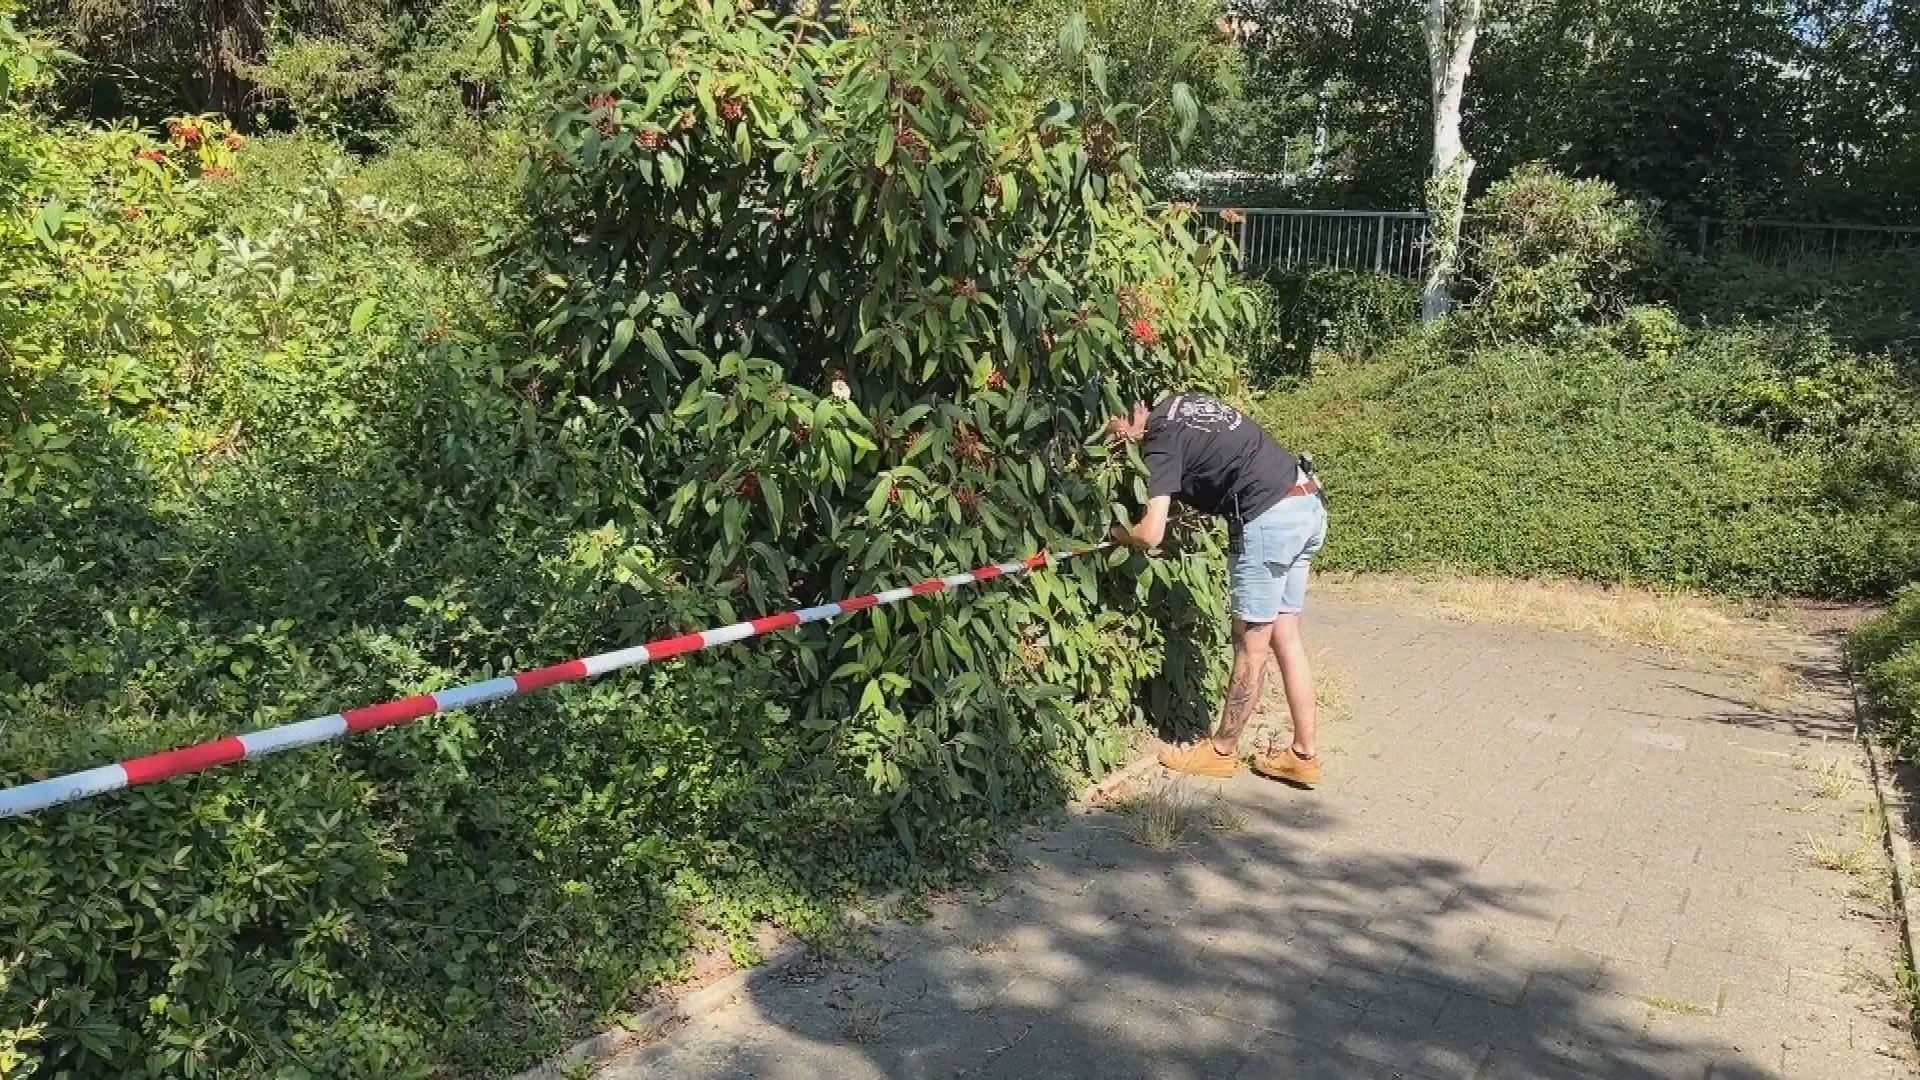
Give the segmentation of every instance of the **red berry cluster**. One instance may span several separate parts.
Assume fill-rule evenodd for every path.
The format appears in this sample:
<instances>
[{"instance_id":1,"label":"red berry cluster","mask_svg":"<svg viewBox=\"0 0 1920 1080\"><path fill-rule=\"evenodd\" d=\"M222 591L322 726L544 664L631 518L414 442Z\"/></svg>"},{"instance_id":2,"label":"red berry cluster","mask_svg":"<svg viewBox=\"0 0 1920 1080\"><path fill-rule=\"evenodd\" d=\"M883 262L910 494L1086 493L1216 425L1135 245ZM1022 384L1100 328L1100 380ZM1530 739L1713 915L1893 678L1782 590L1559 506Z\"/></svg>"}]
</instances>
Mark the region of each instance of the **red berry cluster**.
<instances>
[{"instance_id":1,"label":"red berry cluster","mask_svg":"<svg viewBox=\"0 0 1920 1080\"><path fill-rule=\"evenodd\" d=\"M1003 192L1003 186L1000 179L996 176L988 178L984 185L984 191L987 196L997 199L1000 198Z\"/></svg>"},{"instance_id":2,"label":"red berry cluster","mask_svg":"<svg viewBox=\"0 0 1920 1080\"><path fill-rule=\"evenodd\" d=\"M645 130L638 135L638 142L643 148L650 151L657 151L667 144L667 133L656 130Z\"/></svg>"},{"instance_id":3,"label":"red berry cluster","mask_svg":"<svg viewBox=\"0 0 1920 1080\"><path fill-rule=\"evenodd\" d=\"M157 149L148 149L140 152L138 155L141 159L156 163L163 163L166 159L166 155L161 151Z\"/></svg>"},{"instance_id":4,"label":"red berry cluster","mask_svg":"<svg viewBox=\"0 0 1920 1080\"><path fill-rule=\"evenodd\" d=\"M903 99L913 106L920 106L924 100L924 90L918 86L909 85L903 89L901 95Z\"/></svg>"},{"instance_id":5,"label":"red berry cluster","mask_svg":"<svg viewBox=\"0 0 1920 1080\"><path fill-rule=\"evenodd\" d=\"M810 429L807 425L796 424L789 429L791 435L797 443L805 444L810 440Z\"/></svg>"},{"instance_id":6,"label":"red berry cluster","mask_svg":"<svg viewBox=\"0 0 1920 1080\"><path fill-rule=\"evenodd\" d=\"M729 123L739 122L745 114L746 103L743 99L732 97L721 99L718 106L721 117Z\"/></svg>"},{"instance_id":7,"label":"red berry cluster","mask_svg":"<svg viewBox=\"0 0 1920 1080\"><path fill-rule=\"evenodd\" d=\"M955 500L969 517L973 516L977 511L977 505L979 501L978 495L969 487L964 486L957 489L954 493Z\"/></svg>"},{"instance_id":8,"label":"red berry cluster","mask_svg":"<svg viewBox=\"0 0 1920 1080\"><path fill-rule=\"evenodd\" d=\"M898 505L900 502L900 493L897 485L889 487L889 491L888 500L891 505Z\"/></svg>"},{"instance_id":9,"label":"red berry cluster","mask_svg":"<svg viewBox=\"0 0 1920 1080\"><path fill-rule=\"evenodd\" d=\"M983 127L988 123L989 115L983 107L975 106L968 111L968 119L971 126L976 129Z\"/></svg>"},{"instance_id":10,"label":"red berry cluster","mask_svg":"<svg viewBox=\"0 0 1920 1080\"><path fill-rule=\"evenodd\" d=\"M923 139L912 129L903 125L896 128L895 142L902 152L917 162L926 162L929 157L929 151Z\"/></svg>"},{"instance_id":11,"label":"red berry cluster","mask_svg":"<svg viewBox=\"0 0 1920 1080\"><path fill-rule=\"evenodd\" d=\"M196 124L175 121L169 124L169 133L189 146L197 145L202 140L202 132Z\"/></svg>"},{"instance_id":12,"label":"red berry cluster","mask_svg":"<svg viewBox=\"0 0 1920 1080\"><path fill-rule=\"evenodd\" d=\"M738 489L740 495L749 499L757 499L761 497L762 491L760 481L757 474L748 474L740 483Z\"/></svg>"},{"instance_id":13,"label":"red berry cluster","mask_svg":"<svg viewBox=\"0 0 1920 1080\"><path fill-rule=\"evenodd\" d=\"M969 278L961 281L954 287L955 296L971 300L977 297L980 290L974 279Z\"/></svg>"},{"instance_id":14,"label":"red berry cluster","mask_svg":"<svg viewBox=\"0 0 1920 1080\"><path fill-rule=\"evenodd\" d=\"M986 382L988 388L997 391L1004 390L1008 385L1008 380L1004 371L996 368L989 375Z\"/></svg>"},{"instance_id":15,"label":"red berry cluster","mask_svg":"<svg viewBox=\"0 0 1920 1080\"><path fill-rule=\"evenodd\" d=\"M979 435L970 429L962 428L954 437L954 447L956 456L970 463L976 463L982 458L982 443Z\"/></svg>"},{"instance_id":16,"label":"red berry cluster","mask_svg":"<svg viewBox=\"0 0 1920 1080\"><path fill-rule=\"evenodd\" d=\"M225 144L229 150L237 150L243 145L245 140L241 135L234 133L230 133L225 138Z\"/></svg>"},{"instance_id":17,"label":"red berry cluster","mask_svg":"<svg viewBox=\"0 0 1920 1080\"><path fill-rule=\"evenodd\" d=\"M205 169L202 175L208 179L224 179L232 177L234 174L232 169L220 166L213 166Z\"/></svg>"},{"instance_id":18,"label":"red berry cluster","mask_svg":"<svg viewBox=\"0 0 1920 1080\"><path fill-rule=\"evenodd\" d=\"M619 102L618 96L611 94L602 94L592 97L589 101L590 108L599 115L596 121L596 127L603 136L612 134L615 127L615 115Z\"/></svg>"},{"instance_id":19,"label":"red berry cluster","mask_svg":"<svg viewBox=\"0 0 1920 1080\"><path fill-rule=\"evenodd\" d=\"M1158 343L1159 339L1157 332L1151 323L1143 318L1135 318L1131 325L1131 333L1134 339L1141 344L1150 346Z\"/></svg>"},{"instance_id":20,"label":"red berry cluster","mask_svg":"<svg viewBox=\"0 0 1920 1080\"><path fill-rule=\"evenodd\" d=\"M141 207L135 206L129 206L123 209L123 217L127 220L135 220L140 218L144 215L144 211Z\"/></svg>"}]
</instances>

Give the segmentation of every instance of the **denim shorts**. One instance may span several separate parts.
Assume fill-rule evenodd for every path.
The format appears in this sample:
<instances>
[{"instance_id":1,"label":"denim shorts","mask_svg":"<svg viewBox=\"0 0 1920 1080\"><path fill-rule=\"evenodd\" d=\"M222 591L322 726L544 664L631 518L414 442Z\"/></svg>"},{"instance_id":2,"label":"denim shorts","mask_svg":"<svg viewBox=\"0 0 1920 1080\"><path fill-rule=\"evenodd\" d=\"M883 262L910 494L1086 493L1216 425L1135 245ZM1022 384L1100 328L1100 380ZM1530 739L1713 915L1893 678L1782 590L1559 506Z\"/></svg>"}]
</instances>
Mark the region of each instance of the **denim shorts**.
<instances>
[{"instance_id":1,"label":"denim shorts","mask_svg":"<svg viewBox=\"0 0 1920 1080\"><path fill-rule=\"evenodd\" d=\"M1287 497L1243 526L1229 556L1232 612L1242 622L1257 624L1271 622L1280 614L1300 613L1304 605L1311 559L1324 546L1328 518L1323 500L1315 493Z\"/></svg>"}]
</instances>

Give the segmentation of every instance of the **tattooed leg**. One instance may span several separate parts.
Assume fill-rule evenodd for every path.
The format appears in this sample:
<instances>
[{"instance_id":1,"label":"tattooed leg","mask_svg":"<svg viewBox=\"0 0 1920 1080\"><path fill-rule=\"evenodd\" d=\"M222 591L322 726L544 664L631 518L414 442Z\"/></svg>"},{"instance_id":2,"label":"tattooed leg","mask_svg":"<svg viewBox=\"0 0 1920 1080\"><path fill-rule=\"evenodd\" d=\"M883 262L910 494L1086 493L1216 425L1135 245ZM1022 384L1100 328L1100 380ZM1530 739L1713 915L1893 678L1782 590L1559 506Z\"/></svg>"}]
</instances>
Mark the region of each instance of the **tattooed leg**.
<instances>
[{"instance_id":1,"label":"tattooed leg","mask_svg":"<svg viewBox=\"0 0 1920 1080\"><path fill-rule=\"evenodd\" d=\"M1237 753L1239 739L1257 709L1267 661L1271 653L1273 623L1247 624L1236 619L1233 629L1233 666L1220 723L1213 737L1216 748L1223 754Z\"/></svg>"}]
</instances>

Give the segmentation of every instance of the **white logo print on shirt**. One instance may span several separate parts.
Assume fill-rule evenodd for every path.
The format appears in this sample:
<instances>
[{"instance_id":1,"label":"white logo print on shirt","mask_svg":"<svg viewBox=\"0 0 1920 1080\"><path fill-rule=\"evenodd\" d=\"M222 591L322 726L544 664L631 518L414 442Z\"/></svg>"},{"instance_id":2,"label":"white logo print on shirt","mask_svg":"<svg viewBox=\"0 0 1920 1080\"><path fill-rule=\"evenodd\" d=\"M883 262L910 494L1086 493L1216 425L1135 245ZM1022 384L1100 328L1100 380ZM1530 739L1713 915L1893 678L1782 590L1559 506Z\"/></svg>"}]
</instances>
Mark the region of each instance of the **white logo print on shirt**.
<instances>
[{"instance_id":1,"label":"white logo print on shirt","mask_svg":"<svg viewBox=\"0 0 1920 1080\"><path fill-rule=\"evenodd\" d=\"M1246 418L1222 402L1206 397L1181 395L1170 411L1170 419L1196 429L1219 432L1236 430Z\"/></svg>"}]
</instances>

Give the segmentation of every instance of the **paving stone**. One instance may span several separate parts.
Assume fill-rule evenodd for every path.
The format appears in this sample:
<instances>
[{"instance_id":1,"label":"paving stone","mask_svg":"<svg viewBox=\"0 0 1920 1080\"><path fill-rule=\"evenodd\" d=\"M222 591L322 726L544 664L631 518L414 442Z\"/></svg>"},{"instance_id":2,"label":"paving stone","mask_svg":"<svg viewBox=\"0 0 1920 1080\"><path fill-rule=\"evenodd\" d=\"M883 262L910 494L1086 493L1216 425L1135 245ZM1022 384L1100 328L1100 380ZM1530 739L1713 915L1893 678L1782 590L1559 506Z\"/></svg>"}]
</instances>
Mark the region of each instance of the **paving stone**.
<instances>
[{"instance_id":1,"label":"paving stone","mask_svg":"<svg viewBox=\"0 0 1920 1080\"><path fill-rule=\"evenodd\" d=\"M1645 934L1635 927L1592 921L1578 913L1566 919L1560 926L1554 941L1600 955L1604 958L1649 966L1664 966L1673 943L1667 937Z\"/></svg>"},{"instance_id":2,"label":"paving stone","mask_svg":"<svg viewBox=\"0 0 1920 1080\"><path fill-rule=\"evenodd\" d=\"M1469 1035L1395 1017L1369 1015L1359 1026L1339 1041L1336 1049L1419 1076L1446 1077L1472 1077L1488 1056L1491 1047Z\"/></svg>"},{"instance_id":3,"label":"paving stone","mask_svg":"<svg viewBox=\"0 0 1920 1080\"><path fill-rule=\"evenodd\" d=\"M703 1016L608 1064L605 1077L746 1078L1318 1078L1360 1080L1397 1076L1563 1077L1916 1078L1893 980L1896 945L1888 925L1850 915L1849 878L1809 866L1799 849L1808 834L1854 842L1862 793L1835 803L1810 798L1803 759L1851 752L1850 741L1818 745L1816 719L1783 715L1777 731L1741 726L1741 678L1629 649L1516 627L1430 620L1390 607L1317 605L1308 632L1329 668L1350 674L1349 714L1327 718L1328 782L1306 794L1245 776L1185 788L1237 809L1238 829L1195 828L1171 851L1151 851L1130 840L1132 821L1111 812L1065 814L1017 841L1015 865L966 902L936 904L924 923L879 927L873 938L886 963L818 963L802 978L753 979L734 1005ZM1497 747L1500 753L1436 755L1444 745Z\"/></svg>"},{"instance_id":4,"label":"paving stone","mask_svg":"<svg viewBox=\"0 0 1920 1080\"><path fill-rule=\"evenodd\" d=\"M1900 1070L1900 1064L1882 1055L1850 1051L1844 1052L1821 1049L1789 1047L1785 1050L1783 1072L1794 1080L1879 1080L1903 1074Z\"/></svg>"}]
</instances>

